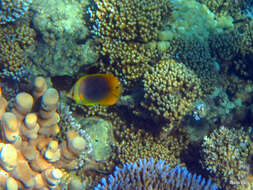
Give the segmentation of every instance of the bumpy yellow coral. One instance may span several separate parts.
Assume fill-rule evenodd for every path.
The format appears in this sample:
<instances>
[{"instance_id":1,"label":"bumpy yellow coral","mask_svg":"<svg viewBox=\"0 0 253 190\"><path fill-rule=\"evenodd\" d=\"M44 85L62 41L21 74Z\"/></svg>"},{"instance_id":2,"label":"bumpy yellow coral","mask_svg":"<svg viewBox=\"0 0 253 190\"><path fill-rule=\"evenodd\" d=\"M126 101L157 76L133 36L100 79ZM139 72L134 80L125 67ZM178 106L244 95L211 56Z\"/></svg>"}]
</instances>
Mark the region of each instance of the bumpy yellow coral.
<instances>
[{"instance_id":1,"label":"bumpy yellow coral","mask_svg":"<svg viewBox=\"0 0 253 190\"><path fill-rule=\"evenodd\" d=\"M145 43L152 42L150 41L157 39L158 33L158 29L161 27L162 21L169 12L169 1L165 0L149 0L145 1L139 0L135 1L129 0L122 0L118 1L114 0L95 0L95 7L89 9L90 14L93 25L93 33L96 34L101 45L101 54L109 57L110 63L104 61L102 64L103 71L111 72L122 79L123 84L130 85L132 81L135 81L143 75L143 72L146 68L148 63L157 56L154 48L152 48Z\"/></svg>"},{"instance_id":2,"label":"bumpy yellow coral","mask_svg":"<svg viewBox=\"0 0 253 190\"><path fill-rule=\"evenodd\" d=\"M172 60L162 60L154 67L149 71L145 72L143 83L144 81L145 100L141 104L144 108L150 111L152 116L156 119L161 121L170 121L170 125L178 125L182 119L192 108L194 101L201 96L202 92L200 86L200 81L193 71L188 68L183 64Z\"/></svg>"}]
</instances>

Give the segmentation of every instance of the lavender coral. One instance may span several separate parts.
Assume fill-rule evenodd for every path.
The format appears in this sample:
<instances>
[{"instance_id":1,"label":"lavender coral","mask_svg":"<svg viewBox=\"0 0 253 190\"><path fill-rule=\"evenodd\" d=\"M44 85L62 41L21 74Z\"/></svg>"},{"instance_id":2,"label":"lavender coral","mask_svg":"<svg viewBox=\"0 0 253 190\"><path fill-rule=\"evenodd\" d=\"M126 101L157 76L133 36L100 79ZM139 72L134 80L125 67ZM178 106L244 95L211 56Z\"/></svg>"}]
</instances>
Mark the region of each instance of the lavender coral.
<instances>
[{"instance_id":1,"label":"lavender coral","mask_svg":"<svg viewBox=\"0 0 253 190\"><path fill-rule=\"evenodd\" d=\"M175 168L171 168L170 165L165 165L165 161L159 160L157 163L153 158L146 160L147 159L141 160L137 163L130 163L124 164L122 169L118 168L117 167L112 176L111 174L107 179L103 178L98 186L93 190L112 190L110 189L121 190L134 189L139 190L143 189L164 190L182 190L186 189L197 190L216 190L217 188L215 184L212 184L211 180L207 181L199 175L191 174L187 169L176 166Z\"/></svg>"}]
</instances>

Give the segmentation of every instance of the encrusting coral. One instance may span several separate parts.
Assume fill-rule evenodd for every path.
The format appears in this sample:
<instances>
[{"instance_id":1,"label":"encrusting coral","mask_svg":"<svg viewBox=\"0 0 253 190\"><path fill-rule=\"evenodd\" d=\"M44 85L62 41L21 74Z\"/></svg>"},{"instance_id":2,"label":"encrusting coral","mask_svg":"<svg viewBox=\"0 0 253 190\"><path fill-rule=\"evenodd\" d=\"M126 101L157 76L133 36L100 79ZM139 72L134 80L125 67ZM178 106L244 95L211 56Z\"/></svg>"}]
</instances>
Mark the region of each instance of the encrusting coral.
<instances>
[{"instance_id":1,"label":"encrusting coral","mask_svg":"<svg viewBox=\"0 0 253 190\"><path fill-rule=\"evenodd\" d=\"M1 95L0 100L1 137L0 140L0 188L7 189L60 189L59 184L67 168L71 170L80 167L79 159L80 155L87 154L90 149L88 140L79 135L78 133L73 130L66 131L66 139L60 143L54 138L60 129L58 125L59 119L59 115L56 111L59 96L57 90L51 88L47 88L46 82L44 78L40 77L35 80L33 93L34 97L28 93L24 92L19 93L16 97L13 109L9 112L5 111L8 104L7 100Z\"/></svg>"}]
</instances>

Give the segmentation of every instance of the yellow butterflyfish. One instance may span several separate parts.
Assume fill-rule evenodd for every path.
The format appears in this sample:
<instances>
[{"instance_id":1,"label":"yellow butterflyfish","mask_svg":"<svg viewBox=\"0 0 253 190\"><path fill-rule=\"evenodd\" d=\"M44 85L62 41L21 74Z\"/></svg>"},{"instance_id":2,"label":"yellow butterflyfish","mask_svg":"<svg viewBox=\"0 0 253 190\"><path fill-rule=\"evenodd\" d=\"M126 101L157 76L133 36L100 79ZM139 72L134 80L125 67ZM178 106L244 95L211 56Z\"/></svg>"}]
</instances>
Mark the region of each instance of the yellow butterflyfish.
<instances>
[{"instance_id":1,"label":"yellow butterflyfish","mask_svg":"<svg viewBox=\"0 0 253 190\"><path fill-rule=\"evenodd\" d=\"M89 105L93 105L97 104L102 105L106 105L106 106L115 104L117 101L120 95L121 86L120 82L117 77L116 77L111 74L89 74L80 78L75 84L72 89L71 94L72 99L76 101L78 104Z\"/></svg>"}]
</instances>

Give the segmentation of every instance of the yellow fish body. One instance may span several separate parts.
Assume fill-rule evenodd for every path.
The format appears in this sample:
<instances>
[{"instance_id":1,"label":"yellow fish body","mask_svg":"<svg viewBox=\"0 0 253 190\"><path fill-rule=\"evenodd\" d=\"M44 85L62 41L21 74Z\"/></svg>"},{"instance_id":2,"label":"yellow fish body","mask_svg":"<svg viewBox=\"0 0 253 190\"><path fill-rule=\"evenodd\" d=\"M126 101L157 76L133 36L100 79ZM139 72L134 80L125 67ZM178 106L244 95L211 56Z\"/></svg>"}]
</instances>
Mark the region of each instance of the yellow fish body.
<instances>
[{"instance_id":1,"label":"yellow fish body","mask_svg":"<svg viewBox=\"0 0 253 190\"><path fill-rule=\"evenodd\" d=\"M93 105L97 104L102 105L112 105L116 103L120 95L120 83L117 77L116 77L111 74L90 74L82 77L76 82L72 89L71 94L72 99L76 101L78 104L89 105Z\"/></svg>"}]
</instances>

